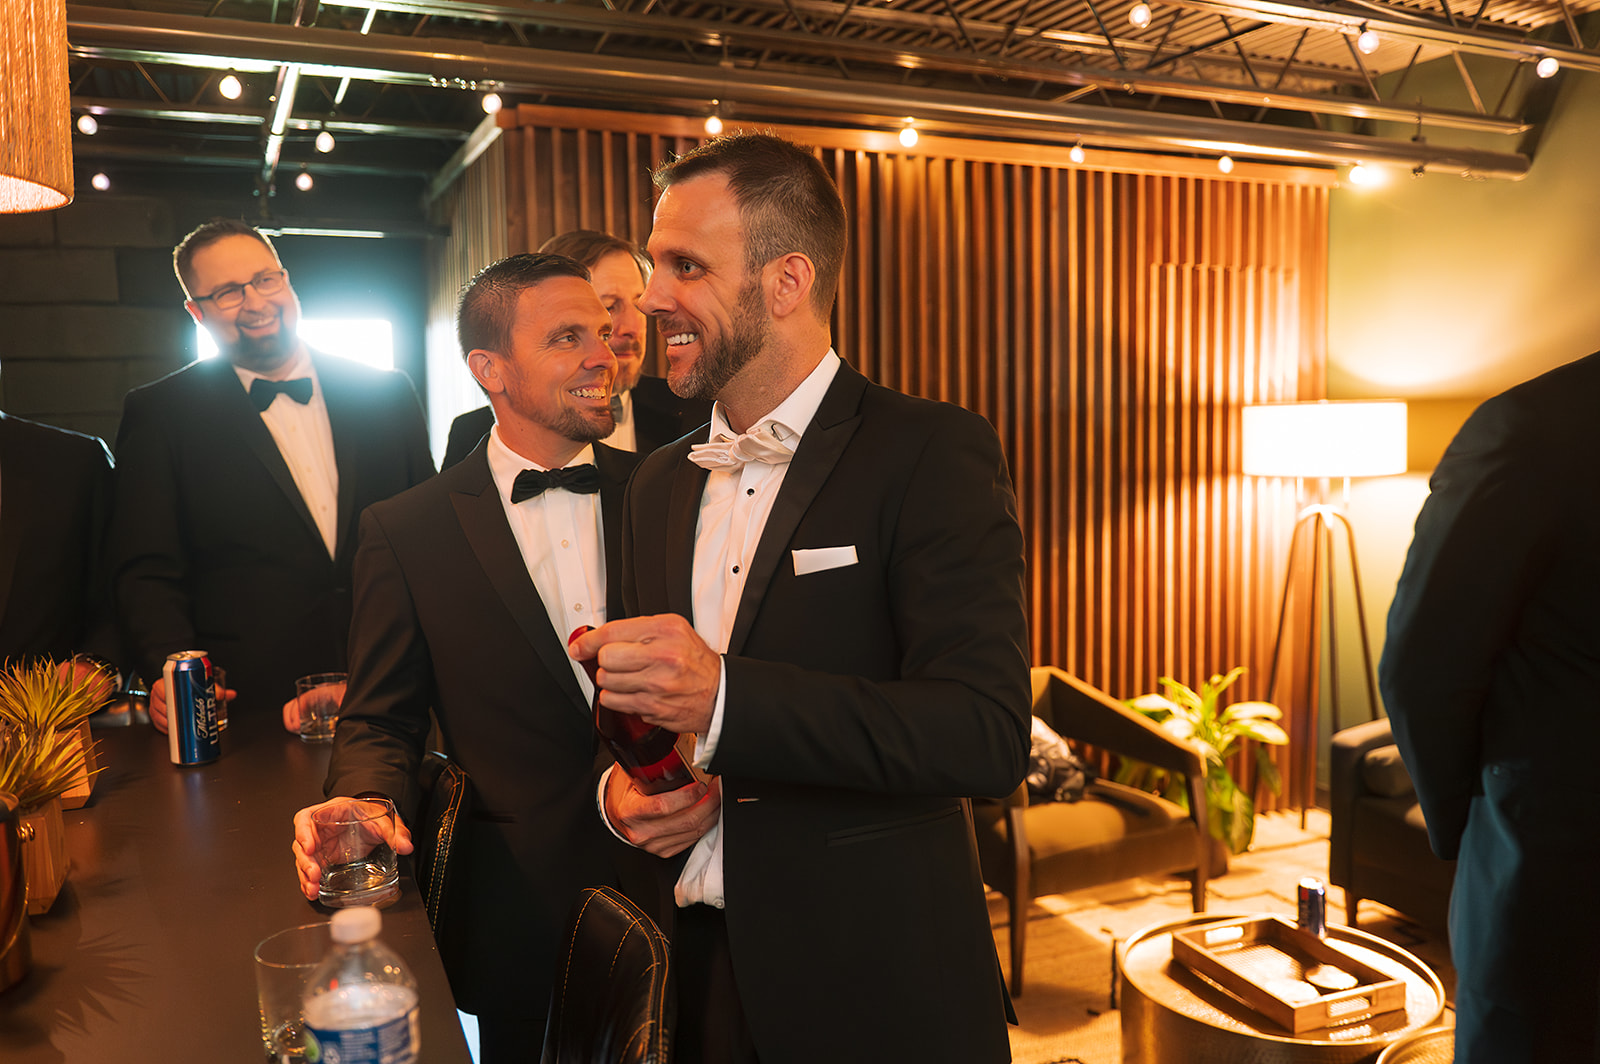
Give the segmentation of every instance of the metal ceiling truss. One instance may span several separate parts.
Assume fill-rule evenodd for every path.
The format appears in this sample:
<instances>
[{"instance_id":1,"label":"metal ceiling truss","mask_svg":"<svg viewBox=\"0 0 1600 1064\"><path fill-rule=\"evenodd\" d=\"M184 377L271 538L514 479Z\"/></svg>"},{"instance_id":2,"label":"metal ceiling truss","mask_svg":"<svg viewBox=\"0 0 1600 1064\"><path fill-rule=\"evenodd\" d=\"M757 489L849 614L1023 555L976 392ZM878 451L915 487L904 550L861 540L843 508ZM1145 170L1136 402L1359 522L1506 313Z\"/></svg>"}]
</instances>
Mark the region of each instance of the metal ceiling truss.
<instances>
[{"instance_id":1,"label":"metal ceiling truss","mask_svg":"<svg viewBox=\"0 0 1600 1064\"><path fill-rule=\"evenodd\" d=\"M1270 0L1159 0L1160 16L1139 30L1126 21L1131 0L902 0L888 9L875 0L741 0L716 5L680 0L588 0L485 3L443 0L298 0L285 25L258 0L156 0L164 11L68 4L68 32L75 64L134 64L145 78L118 81L119 98L74 95L75 110L197 127L255 124L262 132L258 179L270 185L286 136L314 129L441 141L454 120L459 141L481 117L461 90L495 88L507 95L705 114L716 99L727 116L897 125L909 118L931 131L1122 148L1220 154L1327 165L1365 161L1499 178L1520 178L1529 165L1514 141L1533 127L1520 113L1520 66L1550 56L1566 71L1600 71L1600 55L1585 46L1565 0L1538 27L1492 21L1491 0L1481 0L1473 18L1459 17L1441 0L1442 17L1386 2L1281 3ZM203 78L193 100L175 103L150 76L150 69L268 74L275 80L275 107L251 111L199 102L215 76ZM1449 55L1455 57L1472 110L1433 105L1398 95L1416 63ZM454 117L410 122L387 112L405 101L379 97L359 119L339 112L352 82L455 97L439 106ZM1464 54L1509 60L1506 86L1491 111L1460 58ZM1421 138L1423 128L1507 138L1505 151ZM1355 50L1353 36L1369 28L1387 42L1383 62ZM1370 134L1373 122L1416 128L1419 137L1390 141ZM305 86L316 87L322 117L309 116ZM1387 101L1380 94L1383 73L1399 74ZM1535 33L1558 33L1572 43L1535 39Z\"/></svg>"}]
</instances>

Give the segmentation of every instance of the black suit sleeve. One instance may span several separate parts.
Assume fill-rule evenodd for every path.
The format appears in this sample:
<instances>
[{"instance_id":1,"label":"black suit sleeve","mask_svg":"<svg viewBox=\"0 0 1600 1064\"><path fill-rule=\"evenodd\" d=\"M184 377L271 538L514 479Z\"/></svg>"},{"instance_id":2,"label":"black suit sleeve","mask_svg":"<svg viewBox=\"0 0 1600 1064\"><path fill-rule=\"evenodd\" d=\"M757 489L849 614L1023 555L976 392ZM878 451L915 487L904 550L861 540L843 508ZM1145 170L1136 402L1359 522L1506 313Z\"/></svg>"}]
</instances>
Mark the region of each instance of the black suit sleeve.
<instances>
[{"instance_id":1,"label":"black suit sleeve","mask_svg":"<svg viewBox=\"0 0 1600 1064\"><path fill-rule=\"evenodd\" d=\"M113 597L125 645L134 665L147 680L159 677L167 653L196 645L190 597L186 589L189 560L180 523L179 494L176 479L180 467L165 420L147 393L136 389L127 396L116 448L118 464L108 551Z\"/></svg>"},{"instance_id":2,"label":"black suit sleeve","mask_svg":"<svg viewBox=\"0 0 1600 1064\"><path fill-rule=\"evenodd\" d=\"M1379 670L1382 692L1400 750L1415 783L1435 852L1447 859L1455 858L1481 772L1485 706L1509 647L1515 642L1529 597L1550 563L1563 519L1563 501L1572 496L1559 485L1567 463L1561 448L1548 445L1537 419L1511 394L1486 401L1458 433L1430 481L1431 493L1421 511L1389 615L1386 642Z\"/></svg>"},{"instance_id":3,"label":"black suit sleeve","mask_svg":"<svg viewBox=\"0 0 1600 1064\"><path fill-rule=\"evenodd\" d=\"M414 816L419 799L415 776L430 729L429 709L434 682L431 658L401 566L379 516L371 508L362 516L354 568L354 598L349 650L349 680L324 791L329 796L374 792L392 796L403 815Z\"/></svg>"},{"instance_id":4,"label":"black suit sleeve","mask_svg":"<svg viewBox=\"0 0 1600 1064\"><path fill-rule=\"evenodd\" d=\"M750 657L727 657L727 709L711 770L823 786L915 794L1005 796L1013 791L1025 772L1030 726L1030 695L1023 582L1023 544L1010 482L994 431L980 418L964 413L930 431L907 471L883 572L898 662L898 678L879 682ZM803 605L817 633L796 638L837 639L828 629L856 603L823 600Z\"/></svg>"},{"instance_id":5,"label":"black suit sleeve","mask_svg":"<svg viewBox=\"0 0 1600 1064\"><path fill-rule=\"evenodd\" d=\"M445 454L440 466L442 471L458 463L474 450L494 424L492 408L486 406L461 414L453 420L449 430Z\"/></svg>"}]
</instances>

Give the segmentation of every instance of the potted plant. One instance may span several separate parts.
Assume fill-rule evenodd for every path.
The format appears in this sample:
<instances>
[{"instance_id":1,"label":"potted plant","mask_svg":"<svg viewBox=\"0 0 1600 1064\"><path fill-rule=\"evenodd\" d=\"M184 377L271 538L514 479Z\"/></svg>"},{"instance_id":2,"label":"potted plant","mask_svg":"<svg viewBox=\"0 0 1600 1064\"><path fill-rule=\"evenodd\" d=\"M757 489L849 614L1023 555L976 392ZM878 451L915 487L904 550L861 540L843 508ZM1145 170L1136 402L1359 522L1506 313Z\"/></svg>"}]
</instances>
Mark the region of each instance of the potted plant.
<instances>
[{"instance_id":1,"label":"potted plant","mask_svg":"<svg viewBox=\"0 0 1600 1064\"><path fill-rule=\"evenodd\" d=\"M1124 703L1147 717L1170 734L1199 745L1206 763L1205 789L1209 833L1234 855L1247 850L1253 837L1255 807L1251 796L1238 786L1227 765L1241 740L1251 739L1263 744L1286 745L1289 737L1276 722L1282 712L1271 703L1256 701L1234 702L1219 710L1221 695L1247 670L1238 666L1224 675L1213 675L1197 691L1166 676L1160 679L1163 694L1145 694ZM1187 809L1187 795L1180 783L1171 774L1140 762L1125 760L1115 776L1116 781L1156 792ZM1281 792L1281 776L1265 748L1255 748L1258 777L1274 795Z\"/></svg>"},{"instance_id":2,"label":"potted plant","mask_svg":"<svg viewBox=\"0 0 1600 1064\"><path fill-rule=\"evenodd\" d=\"M95 744L86 733L87 719L104 701L105 678L93 670L81 670L42 659L29 663L12 663L0 672L0 791L13 795L17 801L23 841L23 863L28 882L28 912L36 914L48 911L68 874L61 797L76 787L84 787L98 770L92 763Z\"/></svg>"}]
</instances>

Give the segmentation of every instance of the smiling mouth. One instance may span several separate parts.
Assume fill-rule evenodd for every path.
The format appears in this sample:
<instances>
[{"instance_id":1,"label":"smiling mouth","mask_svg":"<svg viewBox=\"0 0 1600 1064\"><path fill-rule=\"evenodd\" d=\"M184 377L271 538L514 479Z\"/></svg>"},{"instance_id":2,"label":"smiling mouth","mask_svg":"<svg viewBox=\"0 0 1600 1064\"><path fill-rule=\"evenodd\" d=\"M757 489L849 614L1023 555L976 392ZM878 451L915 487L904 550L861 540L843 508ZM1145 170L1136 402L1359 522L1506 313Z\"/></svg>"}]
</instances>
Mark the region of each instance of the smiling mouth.
<instances>
[{"instance_id":1,"label":"smiling mouth","mask_svg":"<svg viewBox=\"0 0 1600 1064\"><path fill-rule=\"evenodd\" d=\"M569 390L569 394L581 399L590 400L595 400L603 402L609 401L610 392L609 388L602 386L575 388Z\"/></svg>"},{"instance_id":2,"label":"smiling mouth","mask_svg":"<svg viewBox=\"0 0 1600 1064\"><path fill-rule=\"evenodd\" d=\"M666 335L666 342L667 346L672 347L683 346L695 342L699 339L698 333L692 332L677 332Z\"/></svg>"}]
</instances>

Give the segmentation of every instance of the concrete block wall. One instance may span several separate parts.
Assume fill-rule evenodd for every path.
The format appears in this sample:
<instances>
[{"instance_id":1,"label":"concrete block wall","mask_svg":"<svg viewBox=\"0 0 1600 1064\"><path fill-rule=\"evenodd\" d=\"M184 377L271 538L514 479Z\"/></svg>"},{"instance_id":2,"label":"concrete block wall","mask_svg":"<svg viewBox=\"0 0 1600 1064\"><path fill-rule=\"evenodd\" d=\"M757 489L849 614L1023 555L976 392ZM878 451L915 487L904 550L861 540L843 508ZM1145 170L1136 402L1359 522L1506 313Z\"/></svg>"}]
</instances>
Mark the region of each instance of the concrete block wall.
<instances>
[{"instance_id":1,"label":"concrete block wall","mask_svg":"<svg viewBox=\"0 0 1600 1064\"><path fill-rule=\"evenodd\" d=\"M113 443L125 392L179 368L194 358L194 332L170 265L171 248L184 233L169 201L155 196L84 195L60 211L0 216L0 408L12 414L99 436Z\"/></svg>"}]
</instances>

